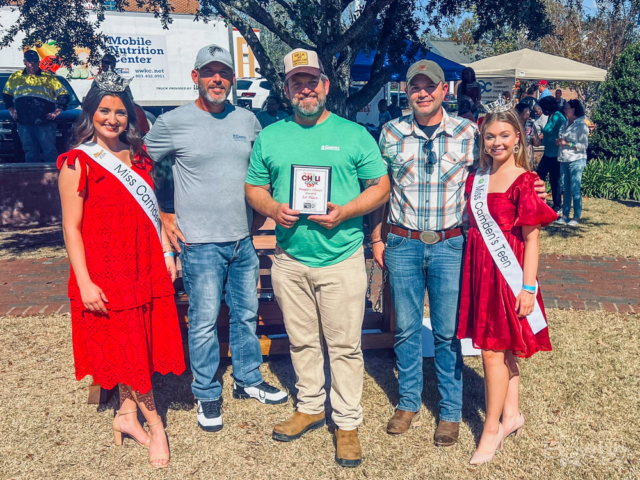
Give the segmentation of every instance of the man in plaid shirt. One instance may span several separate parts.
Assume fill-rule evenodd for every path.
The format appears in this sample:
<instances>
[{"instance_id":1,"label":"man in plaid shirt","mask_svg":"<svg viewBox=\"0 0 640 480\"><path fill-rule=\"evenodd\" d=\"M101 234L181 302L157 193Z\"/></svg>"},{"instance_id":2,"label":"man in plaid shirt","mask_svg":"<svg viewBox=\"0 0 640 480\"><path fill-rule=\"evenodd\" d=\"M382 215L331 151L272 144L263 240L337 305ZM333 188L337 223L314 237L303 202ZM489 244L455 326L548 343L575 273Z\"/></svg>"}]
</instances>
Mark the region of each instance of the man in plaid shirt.
<instances>
[{"instance_id":1,"label":"man in plaid shirt","mask_svg":"<svg viewBox=\"0 0 640 480\"><path fill-rule=\"evenodd\" d=\"M420 410L423 385L422 360L422 328L425 288L429 295L430 318L435 342L435 366L440 397L438 425L434 437L436 446L450 446L457 443L462 404L462 358L460 341L455 337L459 310L459 290L464 248L464 239L462 227L466 202L464 195L465 185L470 169L479 158L479 132L474 122L458 117L450 117L441 106L448 89L443 70L434 62L421 60L410 67L407 73L407 94L412 113L386 123L381 131L380 148L392 180L392 188L388 221L391 227L385 243L382 238L383 209L372 214L372 246L375 260L381 268L387 267L396 319L395 350L397 358L400 400L387 428L389 434L405 433ZM537 190L545 197L544 183L539 181Z\"/></svg>"}]
</instances>

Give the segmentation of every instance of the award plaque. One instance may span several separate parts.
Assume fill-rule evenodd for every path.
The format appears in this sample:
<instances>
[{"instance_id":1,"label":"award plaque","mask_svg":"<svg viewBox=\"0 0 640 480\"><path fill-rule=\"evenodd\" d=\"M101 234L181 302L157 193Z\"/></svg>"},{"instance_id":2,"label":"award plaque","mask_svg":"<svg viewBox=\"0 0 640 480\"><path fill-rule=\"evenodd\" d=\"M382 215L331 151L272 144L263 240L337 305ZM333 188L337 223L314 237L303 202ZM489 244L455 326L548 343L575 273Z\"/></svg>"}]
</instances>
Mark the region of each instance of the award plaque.
<instances>
[{"instance_id":1,"label":"award plaque","mask_svg":"<svg viewBox=\"0 0 640 480\"><path fill-rule=\"evenodd\" d=\"M292 165L291 170L291 177L290 200L289 205L291 209L299 211L301 215L323 215L328 213L328 202L330 201L331 181L331 167L299 165Z\"/></svg>"}]
</instances>

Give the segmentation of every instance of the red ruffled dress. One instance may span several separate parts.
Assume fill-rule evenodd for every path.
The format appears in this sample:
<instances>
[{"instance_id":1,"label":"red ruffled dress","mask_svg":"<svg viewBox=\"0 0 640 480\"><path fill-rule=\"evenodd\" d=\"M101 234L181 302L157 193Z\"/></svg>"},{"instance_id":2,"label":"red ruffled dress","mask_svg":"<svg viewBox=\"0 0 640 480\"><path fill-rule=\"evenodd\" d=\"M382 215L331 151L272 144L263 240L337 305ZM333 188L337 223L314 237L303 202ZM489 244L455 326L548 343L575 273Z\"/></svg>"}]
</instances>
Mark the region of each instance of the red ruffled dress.
<instances>
[{"instance_id":1,"label":"red ruffled dress","mask_svg":"<svg viewBox=\"0 0 640 480\"><path fill-rule=\"evenodd\" d=\"M74 272L72 267L67 291L71 304L73 344L76 376L79 380L90 374L95 382L105 389L111 389L120 382L143 394L151 389L151 377L154 372L181 374L185 369L182 339L174 297L174 290L165 263L161 244L154 226L140 206L118 179L80 150L73 150L58 157L57 168L62 169L65 163L81 169L78 191L86 189L82 228L82 234L88 271L91 279L106 294L108 315L92 313L84 308ZM146 161L143 165L134 164L133 168L149 185L153 185L150 175L151 163Z\"/></svg>"},{"instance_id":2,"label":"red ruffled dress","mask_svg":"<svg viewBox=\"0 0 640 480\"><path fill-rule=\"evenodd\" d=\"M467 208L470 224L462 281L460 315L457 338L471 338L475 348L491 350L511 350L515 355L525 358L529 357L538 351L548 351L552 350L547 327L534 336L527 320L518 318L515 307L515 297L506 281L495 264L478 228L472 211L471 202L467 202ZM521 226L547 225L557 219L557 214L534 192L534 182L539 178L534 172L525 172L516 179L505 193L489 193L487 200L489 212L501 229L521 266L523 266L525 246ZM465 192L470 197L475 175L471 174L467 180ZM537 294L537 300L546 318L540 289Z\"/></svg>"}]
</instances>

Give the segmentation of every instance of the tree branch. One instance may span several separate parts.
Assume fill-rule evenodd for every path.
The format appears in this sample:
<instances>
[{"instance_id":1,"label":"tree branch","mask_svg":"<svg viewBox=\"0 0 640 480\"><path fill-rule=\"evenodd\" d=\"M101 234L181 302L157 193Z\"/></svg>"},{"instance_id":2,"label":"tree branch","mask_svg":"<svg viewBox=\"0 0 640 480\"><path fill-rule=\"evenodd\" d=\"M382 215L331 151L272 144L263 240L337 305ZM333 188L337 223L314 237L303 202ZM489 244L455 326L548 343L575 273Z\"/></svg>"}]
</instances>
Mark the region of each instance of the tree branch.
<instances>
[{"instance_id":1,"label":"tree branch","mask_svg":"<svg viewBox=\"0 0 640 480\"><path fill-rule=\"evenodd\" d=\"M391 4L394 0L373 0L368 2L360 15L356 20L341 36L332 47L331 54L335 54L345 48L346 46L351 45L354 40L360 42L373 25L379 13L386 7Z\"/></svg>"},{"instance_id":2,"label":"tree branch","mask_svg":"<svg viewBox=\"0 0 640 480\"><path fill-rule=\"evenodd\" d=\"M311 49L312 45L300 40L292 35L282 26L277 23L271 14L254 0L202 0L200 4L211 3L220 11L226 10L227 11L236 10L245 14L259 23L279 37L292 48L300 48Z\"/></svg>"},{"instance_id":3,"label":"tree branch","mask_svg":"<svg viewBox=\"0 0 640 480\"><path fill-rule=\"evenodd\" d=\"M260 71L261 75L268 79L271 84L273 89L281 94L283 90L283 83L278 71L273 64L256 34L252 26L233 9L227 5L217 0L210 0L213 5L231 24L237 28L248 44L257 58L260 65Z\"/></svg>"},{"instance_id":4,"label":"tree branch","mask_svg":"<svg viewBox=\"0 0 640 480\"><path fill-rule=\"evenodd\" d=\"M296 12L286 0L275 0L283 9L287 14L292 22L293 23L303 28L304 32L311 41L317 45L318 43L318 37L316 33L313 29L304 27L308 27L308 23Z\"/></svg>"}]
</instances>

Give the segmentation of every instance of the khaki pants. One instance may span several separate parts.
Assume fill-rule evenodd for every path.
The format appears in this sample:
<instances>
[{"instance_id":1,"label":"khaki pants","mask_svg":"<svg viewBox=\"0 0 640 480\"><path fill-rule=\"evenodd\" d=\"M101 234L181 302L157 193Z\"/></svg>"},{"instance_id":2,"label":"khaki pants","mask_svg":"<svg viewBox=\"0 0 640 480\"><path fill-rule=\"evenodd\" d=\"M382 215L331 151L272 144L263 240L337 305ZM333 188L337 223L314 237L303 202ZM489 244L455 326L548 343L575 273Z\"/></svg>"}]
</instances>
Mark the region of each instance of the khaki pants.
<instances>
[{"instance_id":1,"label":"khaki pants","mask_svg":"<svg viewBox=\"0 0 640 480\"><path fill-rule=\"evenodd\" d=\"M367 279L363 247L347 259L337 264L325 267L311 268L299 262L278 247L272 268L272 283L277 300L283 313L286 330L289 337L292 362L297 376L298 401L297 410L303 413L316 414L323 412L326 398L324 368L323 337L328 349L331 374L331 387L330 398L333 411L332 419L340 429L352 430L358 427L362 420L362 409L360 402L362 396L364 365L361 344L362 327L364 316Z\"/></svg>"}]
</instances>

